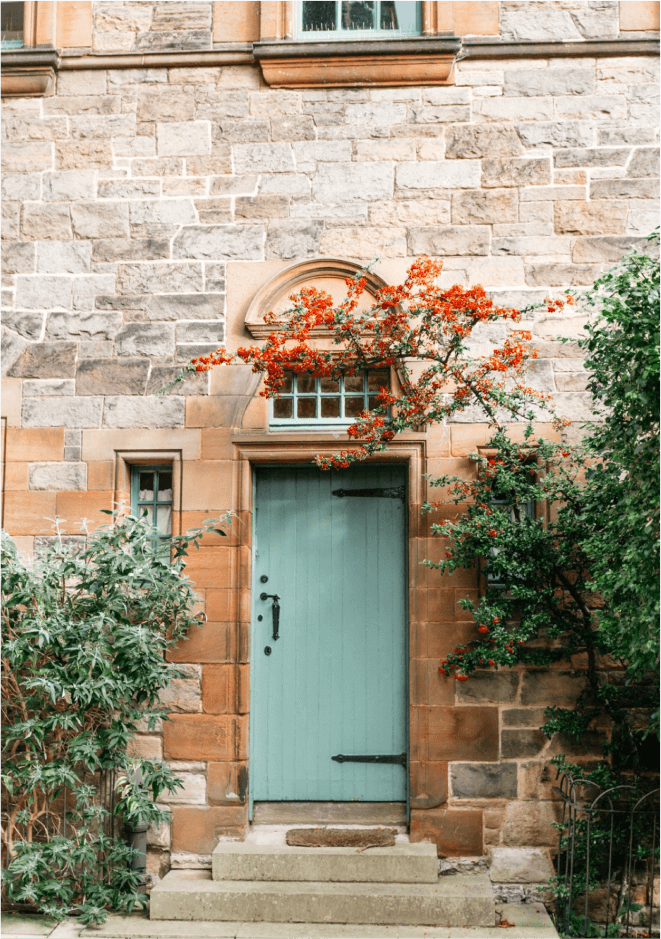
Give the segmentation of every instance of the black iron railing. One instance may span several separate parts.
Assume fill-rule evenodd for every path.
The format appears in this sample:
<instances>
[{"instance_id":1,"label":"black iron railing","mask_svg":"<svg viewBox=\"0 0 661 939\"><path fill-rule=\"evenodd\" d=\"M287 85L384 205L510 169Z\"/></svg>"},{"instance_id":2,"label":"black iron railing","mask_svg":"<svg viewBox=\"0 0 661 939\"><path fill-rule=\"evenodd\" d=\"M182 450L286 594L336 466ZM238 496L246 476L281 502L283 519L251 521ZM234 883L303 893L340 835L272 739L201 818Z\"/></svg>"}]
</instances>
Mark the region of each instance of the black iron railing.
<instances>
[{"instance_id":1,"label":"black iron railing","mask_svg":"<svg viewBox=\"0 0 661 939\"><path fill-rule=\"evenodd\" d=\"M639 786L624 785L603 789L591 781L566 773L561 776L559 790L562 801L562 812L556 882L556 925L561 935L588 937L595 936L630 937L644 935L659 936L659 789L643 792Z\"/></svg>"}]
</instances>

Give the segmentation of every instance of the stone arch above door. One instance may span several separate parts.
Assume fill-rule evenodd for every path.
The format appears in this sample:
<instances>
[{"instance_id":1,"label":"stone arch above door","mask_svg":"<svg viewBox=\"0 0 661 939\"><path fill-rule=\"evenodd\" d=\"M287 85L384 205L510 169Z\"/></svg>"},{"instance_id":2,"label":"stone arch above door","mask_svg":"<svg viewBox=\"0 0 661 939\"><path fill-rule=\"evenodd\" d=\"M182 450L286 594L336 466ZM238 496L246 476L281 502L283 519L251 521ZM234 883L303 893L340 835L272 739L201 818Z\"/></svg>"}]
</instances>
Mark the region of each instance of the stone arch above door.
<instances>
[{"instance_id":1,"label":"stone arch above door","mask_svg":"<svg viewBox=\"0 0 661 939\"><path fill-rule=\"evenodd\" d=\"M340 301L346 294L345 280L361 270L361 263L349 259L337 258L316 258L292 264L280 272L263 286L255 295L246 312L245 325L254 339L262 339L275 330L273 325L265 323L264 318L268 312L284 310L290 305L288 297L307 286L315 287L329 293L335 301ZM377 274L368 271L365 275L366 281L366 288L360 308L369 306L375 293L385 285L385 281ZM328 330L318 329L317 335L329 335Z\"/></svg>"}]
</instances>

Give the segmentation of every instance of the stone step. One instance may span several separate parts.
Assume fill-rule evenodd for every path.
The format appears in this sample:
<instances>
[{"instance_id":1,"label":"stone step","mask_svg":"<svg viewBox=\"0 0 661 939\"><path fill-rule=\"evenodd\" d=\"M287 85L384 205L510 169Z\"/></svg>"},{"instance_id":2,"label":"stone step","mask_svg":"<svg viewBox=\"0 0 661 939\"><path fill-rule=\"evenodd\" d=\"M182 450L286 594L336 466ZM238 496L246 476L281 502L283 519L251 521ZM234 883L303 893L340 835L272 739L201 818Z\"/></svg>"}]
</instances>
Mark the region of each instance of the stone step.
<instances>
[{"instance_id":1,"label":"stone step","mask_svg":"<svg viewBox=\"0 0 661 939\"><path fill-rule=\"evenodd\" d=\"M283 845L268 845L245 842L220 842L212 853L212 878L218 881L287 881L387 883L436 883L438 878L437 846L427 843L411 844L407 843L361 850L354 848L305 848Z\"/></svg>"},{"instance_id":2,"label":"stone step","mask_svg":"<svg viewBox=\"0 0 661 939\"><path fill-rule=\"evenodd\" d=\"M80 924L64 923L52 933L51 939L72 939L80 934L81 939L558 939L558 934L542 904L529 902L524 904L509 903L503 906L502 915L511 925L505 929L495 925L490 927L414 926L380 926L336 924L247 923L226 921L187 923L179 921L149 921L142 912L129 915L110 914L105 924L81 929Z\"/></svg>"},{"instance_id":3,"label":"stone step","mask_svg":"<svg viewBox=\"0 0 661 939\"><path fill-rule=\"evenodd\" d=\"M208 871L170 871L151 892L150 913L151 920L224 921L285 923L324 923L390 925L433 925L491 927L495 926L495 903L488 875L460 875L445 877L433 884L288 882L258 881L216 881Z\"/></svg>"},{"instance_id":4,"label":"stone step","mask_svg":"<svg viewBox=\"0 0 661 939\"><path fill-rule=\"evenodd\" d=\"M366 825L407 826L408 819L406 802L255 802L253 808L253 824L258 825L287 824L292 825L319 824L336 825Z\"/></svg>"}]
</instances>

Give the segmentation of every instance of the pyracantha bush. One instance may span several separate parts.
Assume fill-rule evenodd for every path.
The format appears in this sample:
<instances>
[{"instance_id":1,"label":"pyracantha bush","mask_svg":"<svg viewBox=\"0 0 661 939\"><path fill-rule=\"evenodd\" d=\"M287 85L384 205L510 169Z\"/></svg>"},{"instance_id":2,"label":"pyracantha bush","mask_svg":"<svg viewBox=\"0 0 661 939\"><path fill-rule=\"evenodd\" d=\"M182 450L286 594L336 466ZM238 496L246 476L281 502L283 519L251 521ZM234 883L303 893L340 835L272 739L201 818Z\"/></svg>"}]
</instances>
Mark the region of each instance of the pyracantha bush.
<instances>
[{"instance_id":1,"label":"pyracantha bush","mask_svg":"<svg viewBox=\"0 0 661 939\"><path fill-rule=\"evenodd\" d=\"M183 573L187 550L198 545L204 529L172 538L171 553L155 548L153 526L147 519L116 516L112 524L85 536L64 536L59 530L29 563L22 560L9 536L2 536L2 690L3 882L6 901L62 918L75 912L83 923L103 923L107 909L129 911L147 899L140 890L143 873L132 866L136 858L121 829L163 823L168 813L155 800L182 785L164 763L128 757L129 744L138 729L154 729L158 721L167 718L159 702L159 693L179 672L164 659L166 651L200 621L193 585ZM113 796L99 792L99 773L113 770L116 786Z\"/></svg>"}]
</instances>

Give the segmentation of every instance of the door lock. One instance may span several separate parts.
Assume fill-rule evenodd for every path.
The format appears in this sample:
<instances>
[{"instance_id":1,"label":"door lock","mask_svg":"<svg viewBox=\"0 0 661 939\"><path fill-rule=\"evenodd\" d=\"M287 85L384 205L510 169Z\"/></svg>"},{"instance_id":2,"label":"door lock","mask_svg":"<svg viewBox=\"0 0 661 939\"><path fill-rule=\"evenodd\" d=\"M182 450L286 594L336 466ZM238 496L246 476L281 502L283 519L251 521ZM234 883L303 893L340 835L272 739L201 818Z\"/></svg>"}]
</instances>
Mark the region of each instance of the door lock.
<instances>
[{"instance_id":1,"label":"door lock","mask_svg":"<svg viewBox=\"0 0 661 939\"><path fill-rule=\"evenodd\" d=\"M279 637L279 622L280 612L279 595L270 595L264 592L260 593L260 600L273 599L272 612L273 630L272 641L277 641Z\"/></svg>"}]
</instances>

